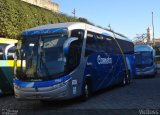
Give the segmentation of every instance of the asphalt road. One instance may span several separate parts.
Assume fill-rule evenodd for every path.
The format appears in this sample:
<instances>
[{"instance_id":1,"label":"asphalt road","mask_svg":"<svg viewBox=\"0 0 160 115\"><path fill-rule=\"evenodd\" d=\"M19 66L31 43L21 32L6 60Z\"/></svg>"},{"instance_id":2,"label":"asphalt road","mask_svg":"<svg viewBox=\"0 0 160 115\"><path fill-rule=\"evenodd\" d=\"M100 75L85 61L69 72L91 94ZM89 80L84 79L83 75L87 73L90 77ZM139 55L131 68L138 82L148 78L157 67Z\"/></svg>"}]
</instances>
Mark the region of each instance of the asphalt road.
<instances>
[{"instance_id":1,"label":"asphalt road","mask_svg":"<svg viewBox=\"0 0 160 115\"><path fill-rule=\"evenodd\" d=\"M153 78L134 79L130 85L124 87L118 86L106 89L95 93L88 101L84 102L80 101L80 99L78 98L72 100L62 101L55 101L47 103L43 103L39 101L18 101L12 96L0 97L0 110L1 110L0 114L7 115L19 115L24 114L22 115L38 114L36 115L43 114L53 115L56 114L65 114L63 115L70 114L81 114L79 115L88 114L107 114L105 113L111 114L122 115L130 113L131 114L160 114L160 74L159 74L154 78Z\"/></svg>"}]
</instances>

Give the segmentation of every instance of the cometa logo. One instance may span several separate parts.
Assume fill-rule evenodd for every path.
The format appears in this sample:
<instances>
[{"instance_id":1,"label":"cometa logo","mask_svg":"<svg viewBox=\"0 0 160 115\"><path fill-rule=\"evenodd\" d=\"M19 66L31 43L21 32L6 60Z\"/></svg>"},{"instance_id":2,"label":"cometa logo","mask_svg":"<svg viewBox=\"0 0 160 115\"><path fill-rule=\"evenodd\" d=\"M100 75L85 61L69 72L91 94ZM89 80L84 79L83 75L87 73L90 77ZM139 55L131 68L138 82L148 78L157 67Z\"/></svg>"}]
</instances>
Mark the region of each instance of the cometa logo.
<instances>
[{"instance_id":1,"label":"cometa logo","mask_svg":"<svg viewBox=\"0 0 160 115\"><path fill-rule=\"evenodd\" d=\"M112 64L112 58L108 57L109 58L103 58L99 55L98 54L97 60L98 64Z\"/></svg>"}]
</instances>

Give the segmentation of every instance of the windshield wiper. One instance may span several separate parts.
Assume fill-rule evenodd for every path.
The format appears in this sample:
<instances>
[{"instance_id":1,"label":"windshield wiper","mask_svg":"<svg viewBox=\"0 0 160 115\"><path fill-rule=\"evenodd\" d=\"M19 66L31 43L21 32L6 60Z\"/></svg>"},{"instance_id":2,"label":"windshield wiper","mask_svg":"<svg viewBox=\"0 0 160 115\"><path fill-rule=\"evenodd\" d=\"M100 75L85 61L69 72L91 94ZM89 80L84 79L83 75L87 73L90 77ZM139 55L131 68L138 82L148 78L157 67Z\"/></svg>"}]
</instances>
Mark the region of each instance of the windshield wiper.
<instances>
[{"instance_id":1,"label":"windshield wiper","mask_svg":"<svg viewBox=\"0 0 160 115\"><path fill-rule=\"evenodd\" d=\"M21 55L20 59L21 63L20 69L22 72L23 60L24 52L21 51Z\"/></svg>"},{"instance_id":2,"label":"windshield wiper","mask_svg":"<svg viewBox=\"0 0 160 115\"><path fill-rule=\"evenodd\" d=\"M40 54L40 66L41 68L41 64L42 64L46 72L47 76L49 76L49 72L47 67L42 57L42 51Z\"/></svg>"}]
</instances>

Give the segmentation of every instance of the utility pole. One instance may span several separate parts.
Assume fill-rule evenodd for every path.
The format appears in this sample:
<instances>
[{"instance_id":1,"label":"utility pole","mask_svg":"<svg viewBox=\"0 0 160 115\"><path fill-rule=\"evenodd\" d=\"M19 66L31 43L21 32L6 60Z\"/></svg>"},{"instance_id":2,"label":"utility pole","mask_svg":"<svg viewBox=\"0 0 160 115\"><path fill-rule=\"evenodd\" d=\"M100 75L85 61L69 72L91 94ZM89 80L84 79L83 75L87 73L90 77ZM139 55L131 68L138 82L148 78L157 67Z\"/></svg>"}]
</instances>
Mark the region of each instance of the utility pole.
<instances>
[{"instance_id":1,"label":"utility pole","mask_svg":"<svg viewBox=\"0 0 160 115\"><path fill-rule=\"evenodd\" d=\"M153 47L155 50L155 44L154 31L154 15L152 11L152 23L153 35Z\"/></svg>"},{"instance_id":2,"label":"utility pole","mask_svg":"<svg viewBox=\"0 0 160 115\"><path fill-rule=\"evenodd\" d=\"M75 19L76 12L75 7L72 13L74 16Z\"/></svg>"},{"instance_id":3,"label":"utility pole","mask_svg":"<svg viewBox=\"0 0 160 115\"><path fill-rule=\"evenodd\" d=\"M111 32L111 27L109 23L108 27L110 30Z\"/></svg>"}]
</instances>

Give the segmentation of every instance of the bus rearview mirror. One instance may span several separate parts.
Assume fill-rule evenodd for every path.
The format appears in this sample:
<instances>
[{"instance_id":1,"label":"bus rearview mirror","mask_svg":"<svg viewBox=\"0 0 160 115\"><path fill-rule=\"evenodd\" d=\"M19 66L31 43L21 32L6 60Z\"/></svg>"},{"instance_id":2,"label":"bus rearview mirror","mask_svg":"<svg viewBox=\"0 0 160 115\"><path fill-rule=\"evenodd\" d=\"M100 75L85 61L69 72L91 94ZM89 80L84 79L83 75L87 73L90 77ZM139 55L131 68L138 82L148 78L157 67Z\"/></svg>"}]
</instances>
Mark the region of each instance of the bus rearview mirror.
<instances>
[{"instance_id":1,"label":"bus rearview mirror","mask_svg":"<svg viewBox=\"0 0 160 115\"><path fill-rule=\"evenodd\" d=\"M70 37L72 38L68 38L65 42L63 46L64 54L65 56L68 55L70 44L75 41L79 39L75 37Z\"/></svg>"}]
</instances>

